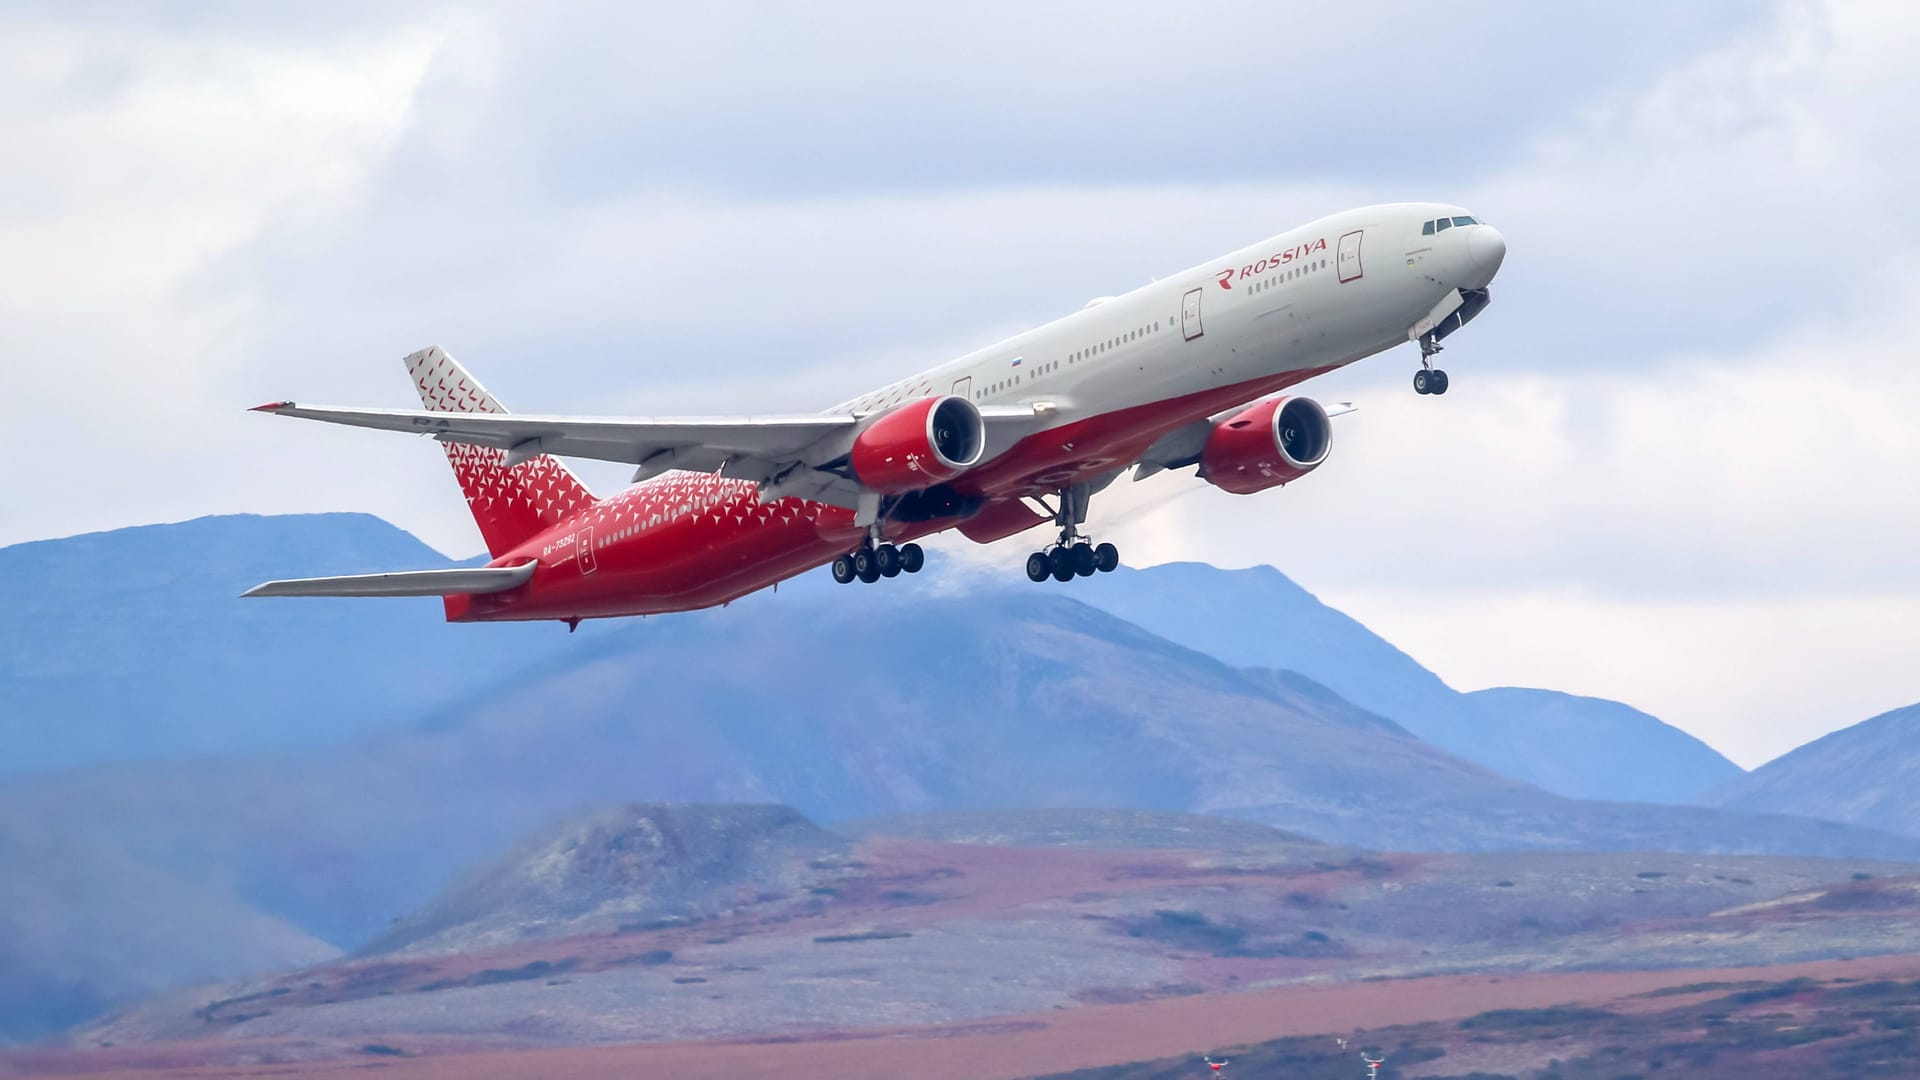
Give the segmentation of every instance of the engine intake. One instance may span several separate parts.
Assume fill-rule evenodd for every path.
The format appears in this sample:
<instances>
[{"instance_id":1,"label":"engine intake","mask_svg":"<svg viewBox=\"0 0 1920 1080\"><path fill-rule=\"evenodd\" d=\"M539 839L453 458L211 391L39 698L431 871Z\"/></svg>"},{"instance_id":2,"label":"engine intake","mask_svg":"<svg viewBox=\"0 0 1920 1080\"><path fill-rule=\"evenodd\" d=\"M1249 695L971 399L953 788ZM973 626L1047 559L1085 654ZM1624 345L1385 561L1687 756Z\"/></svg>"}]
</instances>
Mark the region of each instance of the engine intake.
<instances>
[{"instance_id":1,"label":"engine intake","mask_svg":"<svg viewBox=\"0 0 1920 1080\"><path fill-rule=\"evenodd\" d=\"M985 424L977 408L963 397L945 396L923 399L898 406L871 423L854 440L848 461L862 486L888 495L928 488L952 479L979 462L985 447Z\"/></svg>"},{"instance_id":2,"label":"engine intake","mask_svg":"<svg viewBox=\"0 0 1920 1080\"><path fill-rule=\"evenodd\" d=\"M1215 426L1207 438L1200 455L1200 477L1217 487L1234 494L1249 494L1297 480L1319 466L1329 454L1332 430L1329 418L1323 407L1308 397L1263 400Z\"/></svg>"}]
</instances>

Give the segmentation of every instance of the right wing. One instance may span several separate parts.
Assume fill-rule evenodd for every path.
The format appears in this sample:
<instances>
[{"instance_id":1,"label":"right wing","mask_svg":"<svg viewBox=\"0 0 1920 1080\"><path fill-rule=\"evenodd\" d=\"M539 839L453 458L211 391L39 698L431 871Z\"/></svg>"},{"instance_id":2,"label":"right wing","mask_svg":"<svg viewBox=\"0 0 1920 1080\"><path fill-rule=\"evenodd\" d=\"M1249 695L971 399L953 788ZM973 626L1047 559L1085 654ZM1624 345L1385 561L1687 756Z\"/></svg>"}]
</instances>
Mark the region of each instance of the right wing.
<instances>
[{"instance_id":1,"label":"right wing","mask_svg":"<svg viewBox=\"0 0 1920 1080\"><path fill-rule=\"evenodd\" d=\"M243 593L243 597L270 596L366 597L373 596L440 596L460 594L484 594L504 591L524 585L534 574L537 563L530 561L515 567L458 568L268 581Z\"/></svg>"},{"instance_id":2,"label":"right wing","mask_svg":"<svg viewBox=\"0 0 1920 1080\"><path fill-rule=\"evenodd\" d=\"M430 435L440 442L504 448L508 468L542 454L635 464L634 483L676 469L716 473L762 484L763 499L789 494L854 508L863 490L841 466L856 434L874 414L787 414L680 418L547 416L484 412L451 412L353 408L280 401L256 407L254 411L352 426ZM979 407L992 446L1025 435L1051 407L1032 405Z\"/></svg>"},{"instance_id":3,"label":"right wing","mask_svg":"<svg viewBox=\"0 0 1920 1080\"><path fill-rule=\"evenodd\" d=\"M792 462L825 436L854 430L860 420L853 415L818 414L681 418L552 416L350 408L283 401L257 407L256 411L351 426L431 435L440 441L495 447L509 451L509 466L543 453L640 465L636 480L672 469L713 470L733 459Z\"/></svg>"}]
</instances>

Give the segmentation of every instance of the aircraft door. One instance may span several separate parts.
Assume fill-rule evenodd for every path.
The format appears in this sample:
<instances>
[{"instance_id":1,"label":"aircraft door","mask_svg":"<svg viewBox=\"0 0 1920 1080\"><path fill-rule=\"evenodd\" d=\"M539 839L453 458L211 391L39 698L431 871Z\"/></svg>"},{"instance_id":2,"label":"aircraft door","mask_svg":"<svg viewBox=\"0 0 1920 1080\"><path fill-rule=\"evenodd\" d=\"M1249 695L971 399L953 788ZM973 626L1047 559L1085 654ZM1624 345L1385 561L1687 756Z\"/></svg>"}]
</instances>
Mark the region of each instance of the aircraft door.
<instances>
[{"instance_id":1,"label":"aircraft door","mask_svg":"<svg viewBox=\"0 0 1920 1080\"><path fill-rule=\"evenodd\" d=\"M1188 290L1183 299L1181 314L1181 321L1184 339L1190 341L1202 336L1204 332L1201 320L1201 299L1203 291L1200 287Z\"/></svg>"},{"instance_id":2,"label":"aircraft door","mask_svg":"<svg viewBox=\"0 0 1920 1080\"><path fill-rule=\"evenodd\" d=\"M1339 240L1337 255L1338 280L1343 283L1359 279L1363 276L1361 253L1363 231L1357 230L1342 235Z\"/></svg>"},{"instance_id":3,"label":"aircraft door","mask_svg":"<svg viewBox=\"0 0 1920 1080\"><path fill-rule=\"evenodd\" d=\"M952 396L971 399L971 375L955 381L952 388Z\"/></svg>"},{"instance_id":4,"label":"aircraft door","mask_svg":"<svg viewBox=\"0 0 1920 1080\"><path fill-rule=\"evenodd\" d=\"M595 548L594 526L588 526L579 532L576 544L578 563L582 576L590 575L597 570L597 556Z\"/></svg>"}]
</instances>

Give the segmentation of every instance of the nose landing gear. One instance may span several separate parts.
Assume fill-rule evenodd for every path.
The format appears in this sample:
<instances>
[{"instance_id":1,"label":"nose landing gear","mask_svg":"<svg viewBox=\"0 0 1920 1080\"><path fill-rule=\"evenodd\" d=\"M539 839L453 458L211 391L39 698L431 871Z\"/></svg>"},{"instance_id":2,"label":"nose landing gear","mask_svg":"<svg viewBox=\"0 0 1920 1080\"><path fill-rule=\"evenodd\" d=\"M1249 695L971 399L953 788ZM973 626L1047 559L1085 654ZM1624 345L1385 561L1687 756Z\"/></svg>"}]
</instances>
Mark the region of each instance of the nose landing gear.
<instances>
[{"instance_id":1,"label":"nose landing gear","mask_svg":"<svg viewBox=\"0 0 1920 1080\"><path fill-rule=\"evenodd\" d=\"M1430 333L1419 338L1422 368L1414 374L1414 386L1416 393L1423 395L1441 395L1446 393L1448 385L1448 377L1446 371L1432 367L1432 357L1443 349L1435 337Z\"/></svg>"}]
</instances>

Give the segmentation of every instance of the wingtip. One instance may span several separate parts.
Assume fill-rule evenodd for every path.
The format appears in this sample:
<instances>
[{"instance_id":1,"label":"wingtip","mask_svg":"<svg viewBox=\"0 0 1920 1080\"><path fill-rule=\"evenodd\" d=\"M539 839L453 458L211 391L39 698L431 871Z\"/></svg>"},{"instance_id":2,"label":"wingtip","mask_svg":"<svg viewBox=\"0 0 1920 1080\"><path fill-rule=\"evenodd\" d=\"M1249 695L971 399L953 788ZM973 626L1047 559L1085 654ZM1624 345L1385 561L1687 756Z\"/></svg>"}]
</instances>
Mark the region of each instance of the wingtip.
<instances>
[{"instance_id":1,"label":"wingtip","mask_svg":"<svg viewBox=\"0 0 1920 1080\"><path fill-rule=\"evenodd\" d=\"M253 407L248 411L273 413L294 407L295 402L282 400L268 403Z\"/></svg>"}]
</instances>

